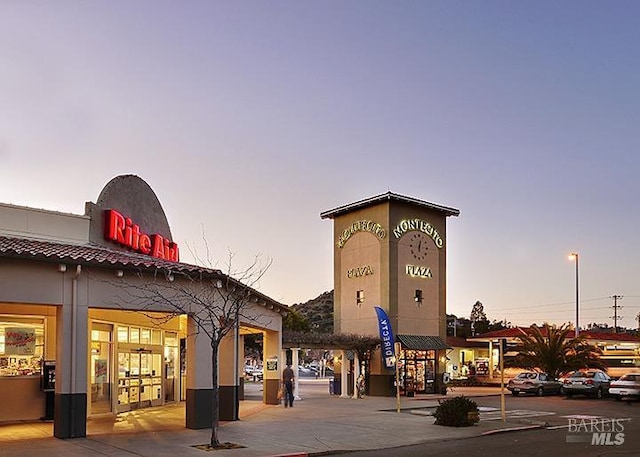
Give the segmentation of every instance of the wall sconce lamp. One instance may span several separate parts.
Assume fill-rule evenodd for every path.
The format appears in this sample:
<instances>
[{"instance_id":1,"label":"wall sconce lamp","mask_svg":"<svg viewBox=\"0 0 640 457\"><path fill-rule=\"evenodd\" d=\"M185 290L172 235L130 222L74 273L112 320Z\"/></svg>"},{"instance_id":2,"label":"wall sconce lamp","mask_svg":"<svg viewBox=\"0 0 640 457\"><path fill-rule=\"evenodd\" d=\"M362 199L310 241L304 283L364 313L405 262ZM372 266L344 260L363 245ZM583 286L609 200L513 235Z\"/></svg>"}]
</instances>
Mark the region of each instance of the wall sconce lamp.
<instances>
[{"instance_id":1,"label":"wall sconce lamp","mask_svg":"<svg viewBox=\"0 0 640 457\"><path fill-rule=\"evenodd\" d=\"M221 289L223 285L222 280L219 279L215 281L214 286L219 289Z\"/></svg>"},{"instance_id":2,"label":"wall sconce lamp","mask_svg":"<svg viewBox=\"0 0 640 457\"><path fill-rule=\"evenodd\" d=\"M359 290L357 291L356 292L356 304L357 306L361 306L364 302L364 290Z\"/></svg>"},{"instance_id":3,"label":"wall sconce lamp","mask_svg":"<svg viewBox=\"0 0 640 457\"><path fill-rule=\"evenodd\" d=\"M65 264L58 264L58 271L62 273L66 272L66 271L67 268Z\"/></svg>"},{"instance_id":4,"label":"wall sconce lamp","mask_svg":"<svg viewBox=\"0 0 640 457\"><path fill-rule=\"evenodd\" d=\"M122 278L124 274L123 270L116 270L115 274L117 278Z\"/></svg>"},{"instance_id":5,"label":"wall sconce lamp","mask_svg":"<svg viewBox=\"0 0 640 457\"><path fill-rule=\"evenodd\" d=\"M414 300L418 305L422 304L423 297L422 290L418 289L415 290Z\"/></svg>"},{"instance_id":6,"label":"wall sconce lamp","mask_svg":"<svg viewBox=\"0 0 640 457\"><path fill-rule=\"evenodd\" d=\"M169 282L173 282L175 278L174 277L172 273L170 271L167 275L167 279Z\"/></svg>"}]
</instances>

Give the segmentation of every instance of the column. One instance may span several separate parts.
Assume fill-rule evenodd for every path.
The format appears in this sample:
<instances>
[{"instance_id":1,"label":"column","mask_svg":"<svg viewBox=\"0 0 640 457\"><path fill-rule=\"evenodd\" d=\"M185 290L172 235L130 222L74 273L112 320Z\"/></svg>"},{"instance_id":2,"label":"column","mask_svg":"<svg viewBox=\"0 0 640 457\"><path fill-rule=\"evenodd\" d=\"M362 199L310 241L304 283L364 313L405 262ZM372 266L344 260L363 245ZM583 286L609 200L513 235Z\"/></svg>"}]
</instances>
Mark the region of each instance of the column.
<instances>
[{"instance_id":1,"label":"column","mask_svg":"<svg viewBox=\"0 0 640 457\"><path fill-rule=\"evenodd\" d=\"M65 273L63 280L63 286L65 290L65 299L63 305L56 308L56 377L54 415L54 437L59 438L73 438L86 437L88 366L88 315L86 282L79 280L81 271L79 265L77 270Z\"/></svg>"},{"instance_id":2,"label":"column","mask_svg":"<svg viewBox=\"0 0 640 457\"><path fill-rule=\"evenodd\" d=\"M231 331L223 338L219 347L218 359L219 393L219 419L225 421L239 420L238 410L239 406L236 367L236 347L235 332Z\"/></svg>"},{"instance_id":3,"label":"column","mask_svg":"<svg viewBox=\"0 0 640 457\"><path fill-rule=\"evenodd\" d=\"M245 339L244 335L240 334L238 344L237 363L238 371L237 375L238 379L238 388L239 390L238 395L238 399L241 401L245 400L245 385L244 387L245 379L243 375L245 363L245 359L244 355L245 351Z\"/></svg>"},{"instance_id":4,"label":"column","mask_svg":"<svg viewBox=\"0 0 640 457\"><path fill-rule=\"evenodd\" d=\"M285 367L286 360L285 356L280 355L282 351L280 333L276 331L269 330L265 330L263 334L263 363L264 369L263 392L263 400L265 404L270 404L275 405L279 404L277 397L278 390L282 376L282 371Z\"/></svg>"},{"instance_id":5,"label":"column","mask_svg":"<svg viewBox=\"0 0 640 457\"><path fill-rule=\"evenodd\" d=\"M353 383L353 390L354 394L353 394L352 398L357 399L359 398L358 393L358 379L360 375L360 365L358 355L356 351L354 351L354 356Z\"/></svg>"},{"instance_id":6,"label":"column","mask_svg":"<svg viewBox=\"0 0 640 457\"><path fill-rule=\"evenodd\" d=\"M300 400L299 391L299 348L291 348L292 354L292 368L295 374L294 383L294 400Z\"/></svg>"},{"instance_id":7,"label":"column","mask_svg":"<svg viewBox=\"0 0 640 457\"><path fill-rule=\"evenodd\" d=\"M493 378L494 365L493 348L493 343L490 339L489 344L489 379Z\"/></svg>"},{"instance_id":8,"label":"column","mask_svg":"<svg viewBox=\"0 0 640 457\"><path fill-rule=\"evenodd\" d=\"M192 429L200 429L211 428L212 424L213 398L214 393L212 385L212 354L211 341L207 335L199 331L195 322L192 317L188 315L187 326L186 357L187 372L186 381L187 385L186 398L186 427Z\"/></svg>"},{"instance_id":9,"label":"column","mask_svg":"<svg viewBox=\"0 0 640 457\"><path fill-rule=\"evenodd\" d=\"M348 391L348 366L349 362L346 356L346 351L341 349L341 360L342 358L341 365L341 393L340 398L349 398Z\"/></svg>"}]
</instances>

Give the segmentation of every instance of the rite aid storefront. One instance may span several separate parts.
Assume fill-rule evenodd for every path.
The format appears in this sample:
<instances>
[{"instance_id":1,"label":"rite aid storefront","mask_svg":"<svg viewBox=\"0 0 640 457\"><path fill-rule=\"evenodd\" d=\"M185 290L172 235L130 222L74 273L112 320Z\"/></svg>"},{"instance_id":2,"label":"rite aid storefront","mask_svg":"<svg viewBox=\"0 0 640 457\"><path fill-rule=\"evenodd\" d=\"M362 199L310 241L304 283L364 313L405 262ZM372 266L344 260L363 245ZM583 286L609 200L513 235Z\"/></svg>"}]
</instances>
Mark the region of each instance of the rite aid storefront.
<instances>
[{"instance_id":1,"label":"rite aid storefront","mask_svg":"<svg viewBox=\"0 0 640 457\"><path fill-rule=\"evenodd\" d=\"M0 204L0 405L0 423L46 419L54 419L54 436L64 438L86 436L86 417L122 412L186 400L186 427L191 428L210 428L211 396L211 341L197 330L193 315L202 309L197 303L190 304L188 311L159 303L158 297L149 295L149 284L156 284L170 293L172 287L189 288L212 282L224 293L230 285L242 291L245 303L236 331L226 336L220 346L218 377L220 389L220 419L238 420L238 402L242 395L240 379L244 362L243 333L262 333L265 359L274 360L281 351L281 323L286 307L216 270L180 263L179 247L174 241L164 212L155 194L145 182L136 176L126 175L115 178L106 185L95 203L87 202L84 216ZM263 402L275 405L279 378L279 368L265 372ZM197 275L196 284L189 279Z\"/></svg>"}]
</instances>

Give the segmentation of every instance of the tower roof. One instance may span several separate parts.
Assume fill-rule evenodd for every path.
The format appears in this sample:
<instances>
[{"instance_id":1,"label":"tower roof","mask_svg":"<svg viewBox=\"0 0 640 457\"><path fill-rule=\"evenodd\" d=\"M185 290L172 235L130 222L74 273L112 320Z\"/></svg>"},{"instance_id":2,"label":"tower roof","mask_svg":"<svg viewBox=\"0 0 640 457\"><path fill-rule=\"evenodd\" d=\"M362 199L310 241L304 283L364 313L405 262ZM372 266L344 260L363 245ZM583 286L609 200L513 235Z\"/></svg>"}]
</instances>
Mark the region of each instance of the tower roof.
<instances>
[{"instance_id":1,"label":"tower roof","mask_svg":"<svg viewBox=\"0 0 640 457\"><path fill-rule=\"evenodd\" d=\"M411 197L405 196L391 192L382 194L345 205L320 213L321 219L331 219L356 210L390 201L402 202L445 213L445 216L459 216L460 210L432 203Z\"/></svg>"}]
</instances>

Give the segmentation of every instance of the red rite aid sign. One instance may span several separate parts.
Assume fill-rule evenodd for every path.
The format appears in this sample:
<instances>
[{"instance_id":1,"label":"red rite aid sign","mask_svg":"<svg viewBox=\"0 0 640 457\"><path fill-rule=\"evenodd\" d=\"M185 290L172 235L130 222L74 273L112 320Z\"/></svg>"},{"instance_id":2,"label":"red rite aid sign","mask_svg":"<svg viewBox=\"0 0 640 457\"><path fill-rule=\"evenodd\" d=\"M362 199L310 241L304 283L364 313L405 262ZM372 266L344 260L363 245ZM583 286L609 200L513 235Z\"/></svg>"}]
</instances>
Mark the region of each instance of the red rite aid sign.
<instances>
[{"instance_id":1,"label":"red rite aid sign","mask_svg":"<svg viewBox=\"0 0 640 457\"><path fill-rule=\"evenodd\" d=\"M179 262L179 252L178 245L159 234L148 235L140 232L140 227L129 218L124 216L117 211L111 209L105 211L105 238L140 253L148 255L165 260Z\"/></svg>"}]
</instances>

